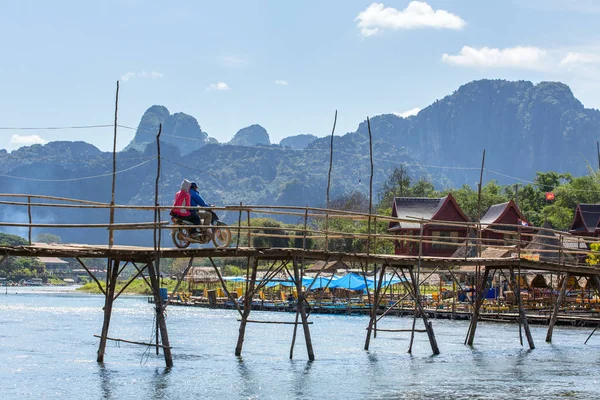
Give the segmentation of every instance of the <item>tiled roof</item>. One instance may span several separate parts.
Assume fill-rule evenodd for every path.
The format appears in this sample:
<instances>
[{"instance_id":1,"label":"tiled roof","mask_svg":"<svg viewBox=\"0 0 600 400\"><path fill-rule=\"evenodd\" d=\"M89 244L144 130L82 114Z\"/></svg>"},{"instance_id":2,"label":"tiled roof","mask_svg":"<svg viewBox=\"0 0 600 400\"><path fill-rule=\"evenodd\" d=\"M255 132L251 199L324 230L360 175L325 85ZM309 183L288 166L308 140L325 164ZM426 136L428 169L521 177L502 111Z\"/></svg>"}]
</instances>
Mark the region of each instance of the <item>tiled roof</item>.
<instances>
[{"instance_id":1,"label":"tiled roof","mask_svg":"<svg viewBox=\"0 0 600 400\"><path fill-rule=\"evenodd\" d=\"M485 214L481 219L480 223L484 226L490 225L495 222L504 212L510 203L508 202L504 203L491 205Z\"/></svg>"},{"instance_id":2,"label":"tiled roof","mask_svg":"<svg viewBox=\"0 0 600 400\"><path fill-rule=\"evenodd\" d=\"M396 214L395 216L401 219L410 219L414 218L419 219L431 219L439 210L444 203L447 197L441 198L412 198L398 197L394 199L395 203ZM419 229L421 225L417 222L403 222L390 224L390 229L400 228L407 229Z\"/></svg>"}]
</instances>

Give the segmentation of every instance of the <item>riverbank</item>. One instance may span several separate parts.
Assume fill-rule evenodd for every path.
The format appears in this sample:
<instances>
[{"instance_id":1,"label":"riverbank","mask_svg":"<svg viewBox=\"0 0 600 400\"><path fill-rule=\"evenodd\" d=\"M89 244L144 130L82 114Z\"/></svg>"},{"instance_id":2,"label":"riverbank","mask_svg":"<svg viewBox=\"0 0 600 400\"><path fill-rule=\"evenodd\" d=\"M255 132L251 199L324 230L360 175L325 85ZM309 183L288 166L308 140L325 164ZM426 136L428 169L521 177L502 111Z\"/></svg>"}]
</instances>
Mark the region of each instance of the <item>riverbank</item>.
<instances>
[{"instance_id":1,"label":"riverbank","mask_svg":"<svg viewBox=\"0 0 600 400\"><path fill-rule=\"evenodd\" d=\"M151 295L152 292L149 286L143 278L136 279L125 289L124 294L147 295ZM89 282L77 289L78 291L91 294L103 294L96 283L97 282ZM169 291L173 291L177 283L176 279L165 278L161 280L161 287L165 288ZM127 283L127 281L118 281L116 287L116 293L119 293ZM106 286L106 281L100 281L100 284L104 290Z\"/></svg>"}]
</instances>

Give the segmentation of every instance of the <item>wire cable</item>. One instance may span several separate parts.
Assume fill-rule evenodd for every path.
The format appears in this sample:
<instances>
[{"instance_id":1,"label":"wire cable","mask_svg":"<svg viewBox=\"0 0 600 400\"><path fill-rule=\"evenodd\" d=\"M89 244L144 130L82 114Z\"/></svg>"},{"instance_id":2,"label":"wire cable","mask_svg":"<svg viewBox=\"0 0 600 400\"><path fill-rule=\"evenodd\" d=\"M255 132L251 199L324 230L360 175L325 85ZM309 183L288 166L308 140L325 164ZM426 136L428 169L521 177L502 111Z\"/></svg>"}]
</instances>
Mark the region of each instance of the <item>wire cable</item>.
<instances>
[{"instance_id":1,"label":"wire cable","mask_svg":"<svg viewBox=\"0 0 600 400\"><path fill-rule=\"evenodd\" d=\"M75 178L59 179L42 179L22 177L13 176L2 174L0 174L1 177L24 180L28 181L47 182L61 182L78 181L83 180L94 179L108 176L112 176L114 174L111 172L99 175L84 177ZM146 164L156 158L156 155L151 159L143 162L128 168L115 172L115 174L118 174L132 170Z\"/></svg>"}]
</instances>

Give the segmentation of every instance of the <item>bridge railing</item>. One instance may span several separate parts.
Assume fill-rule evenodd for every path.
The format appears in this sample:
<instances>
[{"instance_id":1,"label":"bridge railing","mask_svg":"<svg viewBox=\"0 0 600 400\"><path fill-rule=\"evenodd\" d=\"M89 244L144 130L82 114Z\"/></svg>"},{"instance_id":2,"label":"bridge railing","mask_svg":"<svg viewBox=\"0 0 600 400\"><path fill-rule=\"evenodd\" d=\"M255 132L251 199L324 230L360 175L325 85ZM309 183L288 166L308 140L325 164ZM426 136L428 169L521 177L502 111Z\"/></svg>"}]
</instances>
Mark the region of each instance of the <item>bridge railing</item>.
<instances>
[{"instance_id":1,"label":"bridge railing","mask_svg":"<svg viewBox=\"0 0 600 400\"><path fill-rule=\"evenodd\" d=\"M413 244L412 255L425 254L432 255L431 247L443 247L447 249L463 249L463 253L455 256L462 258L479 258L490 248L507 250L504 256L533 259L548 259L561 264L582 264L590 256L600 257L600 252L590 250L591 244L600 241L600 239L575 236L562 231L545 228L507 224L482 225L474 222L463 223L413 218L396 218L391 216L313 207L250 205L241 204L210 208L218 213L226 212L230 230L235 236L230 246L241 247L281 247L376 254L408 254L399 249L401 244ZM7 221L0 221L0 227L15 227L27 229L29 243L32 243L32 228L61 229L80 229L84 228L112 230L153 230L162 231L185 226L170 224L170 219L164 215L160 222L82 223L73 222L45 223L33 221L33 210L41 209L46 210L58 208L79 209L146 211L149 219L157 208L165 215L173 206L116 205L86 200L28 194L0 194L0 204L4 210L2 214ZM27 222L10 221L11 211L15 208L27 209ZM446 237L430 234L432 226L437 231L459 230L468 233L464 236ZM407 223L417 227L409 231L389 232L388 225ZM276 219L287 222L272 222ZM422 251L428 245L428 251Z\"/></svg>"}]
</instances>

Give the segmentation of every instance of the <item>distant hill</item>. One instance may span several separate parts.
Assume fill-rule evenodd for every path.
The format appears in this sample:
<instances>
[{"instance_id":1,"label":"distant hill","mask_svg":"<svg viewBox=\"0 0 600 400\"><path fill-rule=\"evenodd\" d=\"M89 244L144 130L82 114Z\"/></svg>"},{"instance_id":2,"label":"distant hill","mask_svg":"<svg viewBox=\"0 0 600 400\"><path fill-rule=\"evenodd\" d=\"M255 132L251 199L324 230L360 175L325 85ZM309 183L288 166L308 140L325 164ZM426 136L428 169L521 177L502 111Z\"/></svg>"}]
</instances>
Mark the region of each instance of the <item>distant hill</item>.
<instances>
[{"instance_id":1,"label":"distant hill","mask_svg":"<svg viewBox=\"0 0 600 400\"><path fill-rule=\"evenodd\" d=\"M124 150L134 149L143 152L149 143L155 143L160 124L162 124L161 141L167 143L171 143L178 147L183 155L188 154L193 151L201 148L209 142L208 134L202 131L200 126L195 118L184 113L176 113L171 115L166 107L154 105L147 110L142 117L133 140Z\"/></svg>"},{"instance_id":2,"label":"distant hill","mask_svg":"<svg viewBox=\"0 0 600 400\"><path fill-rule=\"evenodd\" d=\"M271 144L269 136L266 130L260 125L256 124L249 126L242 129L237 132L234 137L230 140L229 144L233 145L244 146L269 145Z\"/></svg>"},{"instance_id":3,"label":"distant hill","mask_svg":"<svg viewBox=\"0 0 600 400\"><path fill-rule=\"evenodd\" d=\"M581 175L587 172L586 160L596 164L596 144L600 131L600 111L584 108L565 84L545 81L536 85L524 81L482 80L465 84L453 93L423 109L415 116L405 119L392 114L375 116L370 120L373 139L375 193L394 168L403 165L413 179L424 178L431 180L438 188L474 185L478 179L483 148L487 149L485 181L496 179L502 183L515 182L509 176L532 180L536 171L558 171ZM126 149L117 154L117 182L116 201L120 204L153 204L156 167L154 142L159 123L163 123L160 204L169 204L184 177L201 182L202 194L207 201L218 204L246 204L320 206L325 204L330 142L330 137L314 139L301 135L284 139L280 145L271 144L267 131L258 124L240 130L228 144L219 144L208 136L193 117L180 113L171 114L163 106L153 106L143 115L134 139ZM52 142L47 144L24 147L9 153L0 151L0 186L5 193L34 193L110 202L112 155L84 142ZM332 198L355 191L368 195L370 169L368 132L366 121L354 132L335 137L331 193ZM106 222L109 214L104 210L54 209L43 213L34 206L33 211L35 221ZM0 218L5 221L27 221L27 211L1 207ZM117 211L117 221L151 221L152 214ZM107 233L104 229L86 233L87 241L106 242ZM131 243L148 240L150 233L142 238L119 232L118 236ZM56 230L67 241L78 240ZM224 216L226 220L238 218L233 214ZM188 155L183 164L181 155Z\"/></svg>"},{"instance_id":4,"label":"distant hill","mask_svg":"<svg viewBox=\"0 0 600 400\"><path fill-rule=\"evenodd\" d=\"M279 144L283 147L288 147L295 150L301 150L307 148L309 144L310 144L319 138L315 135L307 134L299 134L301 135L296 135L285 138L281 140Z\"/></svg>"}]
</instances>

